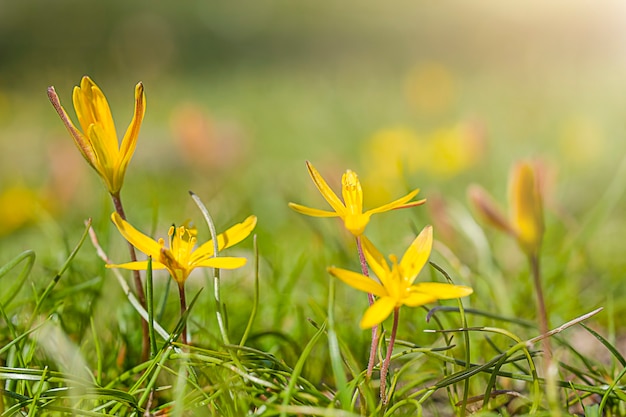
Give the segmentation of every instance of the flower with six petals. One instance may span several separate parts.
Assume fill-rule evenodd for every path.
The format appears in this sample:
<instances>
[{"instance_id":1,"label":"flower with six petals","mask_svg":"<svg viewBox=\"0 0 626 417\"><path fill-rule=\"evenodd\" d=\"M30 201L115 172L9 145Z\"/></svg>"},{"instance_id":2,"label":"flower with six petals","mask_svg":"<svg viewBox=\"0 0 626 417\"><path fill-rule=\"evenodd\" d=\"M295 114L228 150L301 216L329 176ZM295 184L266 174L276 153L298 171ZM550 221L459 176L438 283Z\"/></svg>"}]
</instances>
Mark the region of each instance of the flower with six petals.
<instances>
[{"instance_id":1,"label":"flower with six petals","mask_svg":"<svg viewBox=\"0 0 626 417\"><path fill-rule=\"evenodd\" d=\"M363 211L363 194L360 182L357 175L354 171L348 169L343 175L342 180L342 193L343 201L335 194L312 164L307 161L306 163L310 176L318 189L334 211L329 211L311 208L294 203L289 203L289 207L298 212L307 215L317 217L340 217L342 220L347 230L357 237L362 235L372 215L396 209L407 208L417 206L422 204L427 200L410 201L418 194L419 189L414 190L405 196L392 202L371 210Z\"/></svg>"},{"instance_id":2,"label":"flower with six petals","mask_svg":"<svg viewBox=\"0 0 626 417\"><path fill-rule=\"evenodd\" d=\"M356 272L334 267L328 267L329 273L354 288L378 296L377 300L367 309L360 323L361 328L371 328L385 320L395 309L405 305L414 307L444 299L451 299L463 297L471 294L473 290L469 287L444 283L428 282L414 284L415 279L429 259L432 247L433 237L432 227L427 225L408 248L399 262L396 256L390 255L391 268L383 256L367 238L363 239L365 257L369 266L379 281Z\"/></svg>"},{"instance_id":3,"label":"flower with six petals","mask_svg":"<svg viewBox=\"0 0 626 417\"><path fill-rule=\"evenodd\" d=\"M66 113L53 87L48 87L48 95L50 100L73 139L80 152L87 161L97 172L103 180L109 192L113 195L118 195L123 183L126 169L133 155L141 125L145 112L145 97L143 83L138 83L135 88L135 101L133 117L120 145L114 123L108 103L104 95L97 85L89 77L84 76L81 81L80 86L76 86L73 91L73 103L81 130L77 128Z\"/></svg>"},{"instance_id":4,"label":"flower with six petals","mask_svg":"<svg viewBox=\"0 0 626 417\"><path fill-rule=\"evenodd\" d=\"M163 239L156 241L140 232L114 212L111 217L122 236L136 248L147 255L152 257L152 269L167 269L175 281L182 286L192 270L198 267L208 267L226 269L235 269L245 265L247 259L238 257L228 257L214 256L214 244L212 240L207 241L194 250L197 240L195 228L189 228L183 225L177 228L173 226L168 230L169 242L169 247L165 247L165 243ZM256 225L257 220L256 216L249 216L243 222L233 226L217 237L217 248L221 250L233 246L247 237L252 231ZM105 265L109 268L121 268L133 270L147 270L148 261L138 261L115 265L111 264Z\"/></svg>"}]
</instances>

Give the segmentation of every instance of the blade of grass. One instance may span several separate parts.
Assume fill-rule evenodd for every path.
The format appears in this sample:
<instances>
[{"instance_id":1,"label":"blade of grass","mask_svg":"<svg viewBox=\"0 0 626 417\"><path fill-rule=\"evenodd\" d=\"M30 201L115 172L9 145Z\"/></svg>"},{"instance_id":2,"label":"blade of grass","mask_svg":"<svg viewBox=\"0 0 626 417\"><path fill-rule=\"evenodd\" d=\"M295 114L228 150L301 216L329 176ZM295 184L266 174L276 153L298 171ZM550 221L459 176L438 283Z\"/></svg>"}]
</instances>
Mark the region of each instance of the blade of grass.
<instances>
[{"instance_id":1,"label":"blade of grass","mask_svg":"<svg viewBox=\"0 0 626 417\"><path fill-rule=\"evenodd\" d=\"M23 261L27 261L24 266L18 277L11 280L11 284L7 288L3 289L3 295L0 303L5 309L15 297L19 291L21 289L33 266L36 258L35 252L31 250L28 250L23 252L19 255L0 268L0 278L3 278L10 271Z\"/></svg>"},{"instance_id":2,"label":"blade of grass","mask_svg":"<svg viewBox=\"0 0 626 417\"><path fill-rule=\"evenodd\" d=\"M620 363L622 367L626 367L626 360L620 353L615 346L602 336L598 333L583 323L580 323L582 327L590 333L606 347L609 351Z\"/></svg>"},{"instance_id":3,"label":"blade of grass","mask_svg":"<svg viewBox=\"0 0 626 417\"><path fill-rule=\"evenodd\" d=\"M282 406L284 407L288 406L294 392L297 383L302 372L307 359L311 353L313 348L319 339L324 333L327 324L323 323L305 347L299 359L295 365L289 381L289 385L283 393L282 392L283 398ZM279 416L285 417L287 416L287 412L284 408Z\"/></svg>"},{"instance_id":4,"label":"blade of grass","mask_svg":"<svg viewBox=\"0 0 626 417\"><path fill-rule=\"evenodd\" d=\"M28 323L27 327L31 327L44 301L49 295L60 279L64 272L65 272L83 244L91 229L91 219L88 219L85 224L85 229L78 242L58 272L53 278L37 301Z\"/></svg>"},{"instance_id":5,"label":"blade of grass","mask_svg":"<svg viewBox=\"0 0 626 417\"><path fill-rule=\"evenodd\" d=\"M259 285L259 254L257 242L257 236L256 233L253 237L253 249L255 262L254 263L254 294L253 303L248 321L245 329L239 344L241 346L245 345L246 342L257 314L259 302L259 296L260 292Z\"/></svg>"},{"instance_id":6,"label":"blade of grass","mask_svg":"<svg viewBox=\"0 0 626 417\"><path fill-rule=\"evenodd\" d=\"M342 409L346 410L350 410L351 399L350 392L347 390L348 384L345 372L343 366L343 361L341 352L339 346L337 335L335 331L334 304L335 306L335 279L330 276L329 284L328 307L328 345L330 358L337 391L336 395L339 399Z\"/></svg>"}]
</instances>

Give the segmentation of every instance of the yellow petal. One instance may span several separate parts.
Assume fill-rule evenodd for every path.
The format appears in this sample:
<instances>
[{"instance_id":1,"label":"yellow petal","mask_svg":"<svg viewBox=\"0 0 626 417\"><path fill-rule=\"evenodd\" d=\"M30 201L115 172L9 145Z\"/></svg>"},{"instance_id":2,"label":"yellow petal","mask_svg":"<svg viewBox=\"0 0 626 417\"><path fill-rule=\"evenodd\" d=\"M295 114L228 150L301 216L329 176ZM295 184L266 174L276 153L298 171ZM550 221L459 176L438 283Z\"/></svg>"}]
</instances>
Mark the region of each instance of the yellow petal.
<instances>
[{"instance_id":1,"label":"yellow petal","mask_svg":"<svg viewBox=\"0 0 626 417\"><path fill-rule=\"evenodd\" d=\"M132 262L120 264L105 264L106 268L117 268L133 270L147 270L148 266L148 261L135 261L137 262ZM152 269L157 270L166 269L166 266L159 262L153 261L152 264Z\"/></svg>"},{"instance_id":2,"label":"yellow petal","mask_svg":"<svg viewBox=\"0 0 626 417\"><path fill-rule=\"evenodd\" d=\"M218 247L219 251L232 246L240 242L250 235L250 234L255 227L257 222L257 216L250 216L244 220L244 221L233 226L217 237ZM214 248L213 241L209 240L196 249L191 256L190 262L195 263L205 258L210 258L214 256Z\"/></svg>"},{"instance_id":3,"label":"yellow petal","mask_svg":"<svg viewBox=\"0 0 626 417\"><path fill-rule=\"evenodd\" d=\"M307 161L306 164L307 168L312 179L318 189L322 195L335 211L339 214L344 214L346 211L345 207L343 203L339 198L332 190L316 169L315 169L311 163Z\"/></svg>"},{"instance_id":4,"label":"yellow petal","mask_svg":"<svg viewBox=\"0 0 626 417\"><path fill-rule=\"evenodd\" d=\"M220 257L216 257L205 259L193 265L193 267L209 267L223 269L236 269L241 267L245 265L247 261L247 258L235 257Z\"/></svg>"},{"instance_id":5,"label":"yellow petal","mask_svg":"<svg viewBox=\"0 0 626 417\"><path fill-rule=\"evenodd\" d=\"M240 242L250 235L250 234L255 227L257 223L257 217L253 215L248 217L242 222L233 226L218 236L218 251L232 246Z\"/></svg>"},{"instance_id":6,"label":"yellow petal","mask_svg":"<svg viewBox=\"0 0 626 417\"><path fill-rule=\"evenodd\" d=\"M522 162L517 164L513 169L509 186L509 194L511 214L511 222L515 230L519 244L526 253L530 255L537 253L539 249L544 232L543 213L541 198L538 186L532 166L526 162Z\"/></svg>"},{"instance_id":7,"label":"yellow petal","mask_svg":"<svg viewBox=\"0 0 626 417\"><path fill-rule=\"evenodd\" d=\"M115 168L118 157L118 151L116 148L111 154L111 149L104 146L107 140L105 134L100 125L96 124L92 124L87 133L95 153L95 169L105 182L110 193L115 194L119 193L122 184L118 173ZM123 176L121 178L123 181Z\"/></svg>"},{"instance_id":8,"label":"yellow petal","mask_svg":"<svg viewBox=\"0 0 626 417\"><path fill-rule=\"evenodd\" d=\"M419 283L410 287L411 295L418 294L428 295L442 300L445 299L453 299L467 296L473 293L473 289L469 287L444 283L428 282L424 283ZM409 306L409 302L405 303Z\"/></svg>"},{"instance_id":9,"label":"yellow petal","mask_svg":"<svg viewBox=\"0 0 626 417\"><path fill-rule=\"evenodd\" d=\"M393 298L389 297L382 297L367 309L360 323L360 327L364 329L371 328L381 323L389 316L396 306L396 302Z\"/></svg>"},{"instance_id":10,"label":"yellow petal","mask_svg":"<svg viewBox=\"0 0 626 417\"><path fill-rule=\"evenodd\" d=\"M75 87L73 94L74 105L76 113L84 133L88 131L90 125L95 124L99 124L105 134L106 142L102 146L107 147L109 152L113 152L113 147L117 151L119 146L114 123L108 103L104 95L97 85L88 77L85 76L81 80L81 87Z\"/></svg>"},{"instance_id":11,"label":"yellow petal","mask_svg":"<svg viewBox=\"0 0 626 417\"><path fill-rule=\"evenodd\" d=\"M361 185L357 175L354 171L348 169L342 176L342 194L346 210L346 215L359 215L363 213L363 194Z\"/></svg>"},{"instance_id":12,"label":"yellow petal","mask_svg":"<svg viewBox=\"0 0 626 417\"><path fill-rule=\"evenodd\" d=\"M371 241L364 236L360 237L365 257L368 265L381 282L384 287L388 288L390 284L389 281L390 269L384 257L371 242Z\"/></svg>"},{"instance_id":13,"label":"yellow petal","mask_svg":"<svg viewBox=\"0 0 626 417\"><path fill-rule=\"evenodd\" d=\"M161 251L161 245L152 239L140 232L123 219L121 217L116 211L110 217L124 238L136 248L140 251L153 258L154 259L160 259Z\"/></svg>"},{"instance_id":14,"label":"yellow petal","mask_svg":"<svg viewBox=\"0 0 626 417\"><path fill-rule=\"evenodd\" d=\"M140 81L135 88L135 104L133 117L120 145L120 157L117 168L123 175L134 153L140 129L145 113L146 106L145 103L145 95L143 85Z\"/></svg>"},{"instance_id":15,"label":"yellow petal","mask_svg":"<svg viewBox=\"0 0 626 417\"><path fill-rule=\"evenodd\" d=\"M303 214L315 217L338 217L339 215L338 213L334 212L311 208L294 203L289 203L288 206L295 211Z\"/></svg>"},{"instance_id":16,"label":"yellow petal","mask_svg":"<svg viewBox=\"0 0 626 417\"><path fill-rule=\"evenodd\" d=\"M412 292L408 295L402 299L402 303L410 307L415 307L431 303L437 301L437 297L431 294L418 292Z\"/></svg>"},{"instance_id":17,"label":"yellow petal","mask_svg":"<svg viewBox=\"0 0 626 417\"><path fill-rule=\"evenodd\" d=\"M426 226L411 244L403 256L400 262L400 266L405 278L409 279L409 283L413 282L428 260L431 252L433 237L433 231L432 226Z\"/></svg>"},{"instance_id":18,"label":"yellow petal","mask_svg":"<svg viewBox=\"0 0 626 417\"><path fill-rule=\"evenodd\" d=\"M335 267L329 267L327 269L329 273L349 285L358 290L373 294L380 297L387 296L387 292L383 286L371 278L355 272Z\"/></svg>"},{"instance_id":19,"label":"yellow petal","mask_svg":"<svg viewBox=\"0 0 626 417\"><path fill-rule=\"evenodd\" d=\"M410 193L403 197L392 202L379 207L374 209L368 210L365 214L370 214L380 213L396 209L406 208L424 204L426 200L421 200L409 203L409 201L415 197L419 193L420 189L415 189Z\"/></svg>"}]
</instances>

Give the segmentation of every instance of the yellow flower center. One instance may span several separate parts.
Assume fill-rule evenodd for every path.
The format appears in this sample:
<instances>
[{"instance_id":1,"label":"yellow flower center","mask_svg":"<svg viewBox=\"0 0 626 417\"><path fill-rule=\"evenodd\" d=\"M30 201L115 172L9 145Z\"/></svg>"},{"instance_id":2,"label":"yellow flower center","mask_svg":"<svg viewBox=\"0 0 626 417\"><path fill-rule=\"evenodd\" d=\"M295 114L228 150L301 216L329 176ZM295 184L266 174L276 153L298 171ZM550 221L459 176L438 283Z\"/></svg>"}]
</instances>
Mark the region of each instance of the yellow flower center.
<instances>
[{"instance_id":1,"label":"yellow flower center","mask_svg":"<svg viewBox=\"0 0 626 417\"><path fill-rule=\"evenodd\" d=\"M163 239L158 240L161 246L160 257L159 261L164 264L175 280L179 283L183 283L193 268L190 264L190 256L197 241L195 228L188 228L181 226L177 228L171 226L168 232L169 240L169 249L164 247L164 243Z\"/></svg>"}]
</instances>

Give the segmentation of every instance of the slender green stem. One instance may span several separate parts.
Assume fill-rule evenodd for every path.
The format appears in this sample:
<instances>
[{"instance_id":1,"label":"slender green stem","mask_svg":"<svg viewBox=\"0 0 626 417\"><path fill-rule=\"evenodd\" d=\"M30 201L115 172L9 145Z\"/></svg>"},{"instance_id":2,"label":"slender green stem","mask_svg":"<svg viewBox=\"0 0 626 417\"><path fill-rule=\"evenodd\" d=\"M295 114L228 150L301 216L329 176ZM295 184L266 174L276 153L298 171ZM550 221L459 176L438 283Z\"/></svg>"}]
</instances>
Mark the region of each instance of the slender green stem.
<instances>
[{"instance_id":1,"label":"slender green stem","mask_svg":"<svg viewBox=\"0 0 626 417\"><path fill-rule=\"evenodd\" d=\"M383 408L387 405L388 399L386 392L386 380L395 341L399 319L399 307L396 307L394 310L393 322L391 334L387 351L385 358L381 366L380 377L380 395L381 401Z\"/></svg>"},{"instance_id":2,"label":"slender green stem","mask_svg":"<svg viewBox=\"0 0 626 417\"><path fill-rule=\"evenodd\" d=\"M370 379L373 372L376 357L376 353L379 341L380 334L379 330L380 330L379 325L372 327L372 337L370 350L368 362L367 373L366 372L367 379ZM369 273L363 250L361 237L357 235L356 239L357 247L362 273L365 276L369 276ZM368 299L370 306L374 303L374 295L368 292Z\"/></svg>"},{"instance_id":3,"label":"slender green stem","mask_svg":"<svg viewBox=\"0 0 626 417\"><path fill-rule=\"evenodd\" d=\"M133 275L135 288L140 305L146 310L146 299L140 273L138 270L133 270ZM148 360L150 346L149 345L149 328L146 320L142 320L142 344L141 357L142 361ZM120 195L119 193L111 195L116 211L124 221L126 217L123 207ZM136 262L137 260L135 248L129 241L128 244L130 257L132 262Z\"/></svg>"},{"instance_id":4,"label":"slender green stem","mask_svg":"<svg viewBox=\"0 0 626 417\"><path fill-rule=\"evenodd\" d=\"M150 359L154 359L157 352L156 335L154 327L154 299L152 267L152 259L151 255L148 259L148 264L146 272L146 300L148 316L149 337L150 343Z\"/></svg>"},{"instance_id":5,"label":"slender green stem","mask_svg":"<svg viewBox=\"0 0 626 417\"><path fill-rule=\"evenodd\" d=\"M541 275L539 257L537 254L529 256L529 261L531 268L531 272L535 289L537 306L537 311L540 329L541 334L546 334L549 330L549 322L547 314L541 282ZM544 351L545 362L544 370L548 369L551 363L551 350L549 338L542 338L542 347Z\"/></svg>"}]
</instances>

